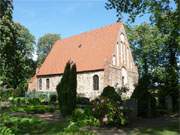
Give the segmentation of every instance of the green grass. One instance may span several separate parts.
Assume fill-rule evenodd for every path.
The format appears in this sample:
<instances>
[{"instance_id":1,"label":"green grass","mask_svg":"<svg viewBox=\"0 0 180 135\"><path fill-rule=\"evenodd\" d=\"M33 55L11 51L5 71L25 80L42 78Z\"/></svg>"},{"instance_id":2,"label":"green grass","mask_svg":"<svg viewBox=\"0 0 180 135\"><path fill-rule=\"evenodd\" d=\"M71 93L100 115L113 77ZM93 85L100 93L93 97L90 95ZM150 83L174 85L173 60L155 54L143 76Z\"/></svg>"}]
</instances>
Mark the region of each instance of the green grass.
<instances>
[{"instance_id":1,"label":"green grass","mask_svg":"<svg viewBox=\"0 0 180 135\"><path fill-rule=\"evenodd\" d=\"M180 134L179 123L177 122L173 123L168 123L170 124L164 127L152 128L135 128L129 131L128 132L129 135L178 135Z\"/></svg>"}]
</instances>

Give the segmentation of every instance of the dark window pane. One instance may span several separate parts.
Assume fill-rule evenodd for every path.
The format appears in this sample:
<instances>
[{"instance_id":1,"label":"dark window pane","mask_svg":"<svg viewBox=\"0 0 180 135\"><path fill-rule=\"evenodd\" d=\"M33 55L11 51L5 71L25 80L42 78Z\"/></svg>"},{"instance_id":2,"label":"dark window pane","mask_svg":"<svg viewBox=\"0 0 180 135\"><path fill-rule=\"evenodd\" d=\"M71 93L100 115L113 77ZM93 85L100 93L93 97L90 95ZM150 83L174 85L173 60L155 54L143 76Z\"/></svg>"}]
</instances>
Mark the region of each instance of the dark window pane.
<instances>
[{"instance_id":1,"label":"dark window pane","mask_svg":"<svg viewBox=\"0 0 180 135\"><path fill-rule=\"evenodd\" d=\"M99 90L99 79L98 75L94 75L93 78L93 89L95 90Z\"/></svg>"},{"instance_id":2,"label":"dark window pane","mask_svg":"<svg viewBox=\"0 0 180 135\"><path fill-rule=\"evenodd\" d=\"M50 85L49 83L50 83L48 78L47 80L46 78L46 89L49 89Z\"/></svg>"},{"instance_id":3,"label":"dark window pane","mask_svg":"<svg viewBox=\"0 0 180 135\"><path fill-rule=\"evenodd\" d=\"M42 90L42 79L39 79L39 89Z\"/></svg>"}]
</instances>

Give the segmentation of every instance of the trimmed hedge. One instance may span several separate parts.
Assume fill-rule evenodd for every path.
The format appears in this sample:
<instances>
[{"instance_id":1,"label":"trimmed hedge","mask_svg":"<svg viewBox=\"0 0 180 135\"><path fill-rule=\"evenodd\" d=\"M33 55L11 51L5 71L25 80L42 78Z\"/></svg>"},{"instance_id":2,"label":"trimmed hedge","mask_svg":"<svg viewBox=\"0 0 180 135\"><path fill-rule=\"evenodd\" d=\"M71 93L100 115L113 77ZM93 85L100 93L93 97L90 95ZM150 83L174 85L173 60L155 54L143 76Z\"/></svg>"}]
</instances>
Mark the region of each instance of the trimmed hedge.
<instances>
[{"instance_id":1,"label":"trimmed hedge","mask_svg":"<svg viewBox=\"0 0 180 135\"><path fill-rule=\"evenodd\" d=\"M104 97L108 98L113 101L119 103L123 102L122 101L120 94L119 96L118 94L113 87L109 86L108 86L104 88L102 93L101 94L102 97Z\"/></svg>"}]
</instances>

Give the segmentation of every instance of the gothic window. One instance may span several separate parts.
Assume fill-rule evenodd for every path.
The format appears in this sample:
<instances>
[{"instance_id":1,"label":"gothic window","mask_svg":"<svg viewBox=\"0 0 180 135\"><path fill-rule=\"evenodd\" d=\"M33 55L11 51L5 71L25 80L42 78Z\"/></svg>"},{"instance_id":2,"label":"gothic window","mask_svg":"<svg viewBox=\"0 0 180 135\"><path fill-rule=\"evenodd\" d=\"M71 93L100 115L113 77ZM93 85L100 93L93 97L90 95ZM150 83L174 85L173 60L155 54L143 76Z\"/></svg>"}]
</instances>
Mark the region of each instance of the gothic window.
<instances>
[{"instance_id":1,"label":"gothic window","mask_svg":"<svg viewBox=\"0 0 180 135\"><path fill-rule=\"evenodd\" d=\"M126 85L124 83L124 76L122 76L122 86Z\"/></svg>"},{"instance_id":2,"label":"gothic window","mask_svg":"<svg viewBox=\"0 0 180 135\"><path fill-rule=\"evenodd\" d=\"M113 55L112 60L112 65L115 65L116 63L116 57L117 56Z\"/></svg>"},{"instance_id":3,"label":"gothic window","mask_svg":"<svg viewBox=\"0 0 180 135\"><path fill-rule=\"evenodd\" d=\"M99 90L99 76L98 75L94 75L93 78L93 89L95 90Z\"/></svg>"},{"instance_id":4,"label":"gothic window","mask_svg":"<svg viewBox=\"0 0 180 135\"><path fill-rule=\"evenodd\" d=\"M49 89L50 87L50 83L49 79L46 79L46 89Z\"/></svg>"},{"instance_id":5,"label":"gothic window","mask_svg":"<svg viewBox=\"0 0 180 135\"><path fill-rule=\"evenodd\" d=\"M120 37L121 40L124 44L125 40L124 34L121 34Z\"/></svg>"},{"instance_id":6,"label":"gothic window","mask_svg":"<svg viewBox=\"0 0 180 135\"><path fill-rule=\"evenodd\" d=\"M42 79L40 77L39 82L39 90L42 90Z\"/></svg>"},{"instance_id":7,"label":"gothic window","mask_svg":"<svg viewBox=\"0 0 180 135\"><path fill-rule=\"evenodd\" d=\"M118 43L116 47L116 51L117 55L116 53L117 59L117 66L119 66L119 52L120 48Z\"/></svg>"},{"instance_id":8,"label":"gothic window","mask_svg":"<svg viewBox=\"0 0 180 135\"><path fill-rule=\"evenodd\" d=\"M122 81L122 86L126 85L128 81L127 78L128 80L128 76L127 71L124 67L121 69Z\"/></svg>"}]
</instances>

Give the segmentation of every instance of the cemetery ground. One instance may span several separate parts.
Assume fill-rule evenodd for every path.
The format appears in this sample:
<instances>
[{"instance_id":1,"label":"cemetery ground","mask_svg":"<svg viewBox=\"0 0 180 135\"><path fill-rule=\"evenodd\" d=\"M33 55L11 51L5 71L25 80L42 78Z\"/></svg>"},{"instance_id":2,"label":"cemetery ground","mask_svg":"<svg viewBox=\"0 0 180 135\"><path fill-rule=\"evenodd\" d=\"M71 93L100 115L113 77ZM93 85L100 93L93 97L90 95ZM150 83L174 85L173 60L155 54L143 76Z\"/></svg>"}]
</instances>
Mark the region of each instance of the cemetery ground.
<instances>
[{"instance_id":1,"label":"cemetery ground","mask_svg":"<svg viewBox=\"0 0 180 135\"><path fill-rule=\"evenodd\" d=\"M118 128L112 127L99 127L91 126L79 127L73 126L74 123L72 122L70 117L64 118L61 116L59 110L57 106L49 105L35 105L40 108L38 111L37 107L35 112L32 108L32 105L30 108L32 109L27 109L27 107L18 107L18 106L10 108L1 108L1 117L11 130L16 134L31 134L31 135L35 134L52 135L71 134L84 135L88 134L107 135L152 135L150 134L157 135L176 135L180 134L179 115L175 114L153 118L143 119L145 118L137 118L137 119L130 122L129 122L127 126L117 127ZM3 135L12 135L7 133Z\"/></svg>"}]
</instances>

